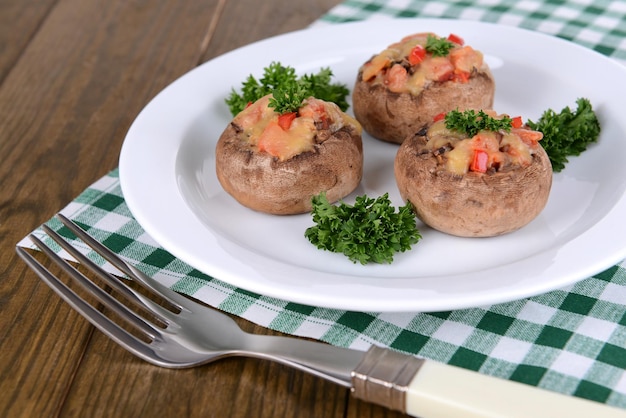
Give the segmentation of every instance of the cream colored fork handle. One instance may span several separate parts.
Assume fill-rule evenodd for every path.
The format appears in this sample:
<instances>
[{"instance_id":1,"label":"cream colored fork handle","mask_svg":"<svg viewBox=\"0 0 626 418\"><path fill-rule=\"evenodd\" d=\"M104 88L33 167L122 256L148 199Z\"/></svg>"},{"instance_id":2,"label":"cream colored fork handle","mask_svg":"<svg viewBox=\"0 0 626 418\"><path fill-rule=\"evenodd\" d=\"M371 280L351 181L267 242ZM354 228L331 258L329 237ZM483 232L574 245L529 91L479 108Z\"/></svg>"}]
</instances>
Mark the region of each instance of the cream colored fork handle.
<instances>
[{"instance_id":1,"label":"cream colored fork handle","mask_svg":"<svg viewBox=\"0 0 626 418\"><path fill-rule=\"evenodd\" d=\"M426 360L408 387L406 397L406 413L424 418L477 417L511 418L515 417L526 418L554 418L561 417L574 418L578 417L585 418L595 417L599 418L626 417L626 411L594 402L541 389L528 385L496 378L452 366Z\"/></svg>"},{"instance_id":2,"label":"cream colored fork handle","mask_svg":"<svg viewBox=\"0 0 626 418\"><path fill-rule=\"evenodd\" d=\"M453 366L403 355L399 353L376 347L372 347L352 374L353 392L355 397L391 408L421 418L476 418L480 417L505 418L626 418L626 411L594 402L541 389L528 385L489 376Z\"/></svg>"}]
</instances>

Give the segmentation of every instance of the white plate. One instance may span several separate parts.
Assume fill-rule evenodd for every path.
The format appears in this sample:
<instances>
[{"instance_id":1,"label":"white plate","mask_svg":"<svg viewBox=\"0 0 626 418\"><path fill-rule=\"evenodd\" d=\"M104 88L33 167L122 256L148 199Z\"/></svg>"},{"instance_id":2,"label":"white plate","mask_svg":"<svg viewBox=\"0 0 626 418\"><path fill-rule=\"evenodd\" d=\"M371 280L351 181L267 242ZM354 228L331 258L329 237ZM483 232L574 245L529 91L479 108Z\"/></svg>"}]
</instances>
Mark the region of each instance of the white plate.
<instances>
[{"instance_id":1,"label":"white plate","mask_svg":"<svg viewBox=\"0 0 626 418\"><path fill-rule=\"evenodd\" d=\"M621 87L626 76L626 68L590 50L556 38L511 27L475 22L432 19L408 19L351 23L301 31L272 38L238 49L209 61L175 81L152 100L138 116L129 131L122 148L120 162L121 185L129 208L145 230L165 249L192 266L223 281L250 291L303 304L359 311L439 311L487 305L532 296L563 287L608 268L626 258L626 117L626 98ZM305 239L304 230L313 224L310 215L279 217L254 212L237 204L219 185L214 172L214 144L232 117L223 101L233 87L238 90L249 73L261 78L264 67L275 61L295 67L299 73L317 72L321 67L332 67L336 81L352 87L358 68L368 57L408 34L430 30L443 36L454 32L485 54L497 81L495 110L536 120L546 108L576 107L577 97L589 97L600 118L603 129L600 140L579 158L572 158L564 171L556 175L548 206L536 220L519 231L502 237L483 239L454 238L421 226L423 239L408 252L397 255L392 265L355 265L342 255L318 250ZM364 193L374 198L388 191L395 205L403 205L393 179L392 163L397 147L364 136L365 167L363 183L346 201Z\"/></svg>"}]
</instances>

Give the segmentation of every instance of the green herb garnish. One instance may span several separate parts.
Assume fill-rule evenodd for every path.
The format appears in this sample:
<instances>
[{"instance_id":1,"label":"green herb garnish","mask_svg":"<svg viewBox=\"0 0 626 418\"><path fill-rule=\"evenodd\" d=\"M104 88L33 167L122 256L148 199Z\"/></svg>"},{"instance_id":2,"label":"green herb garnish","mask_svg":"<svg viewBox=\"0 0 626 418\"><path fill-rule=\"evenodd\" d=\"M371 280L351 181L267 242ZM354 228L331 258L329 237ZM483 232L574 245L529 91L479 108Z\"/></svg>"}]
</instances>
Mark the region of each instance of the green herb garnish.
<instances>
[{"instance_id":1,"label":"green herb garnish","mask_svg":"<svg viewBox=\"0 0 626 418\"><path fill-rule=\"evenodd\" d=\"M311 92L310 96L312 96L318 99L330 102L337 104L342 111L346 111L348 109L349 105L346 98L350 92L348 88L345 85L337 83L331 83L331 79L333 75L332 71L328 68L323 68L316 74L305 74L299 79L299 83L304 86L305 90Z\"/></svg>"},{"instance_id":2,"label":"green herb garnish","mask_svg":"<svg viewBox=\"0 0 626 418\"><path fill-rule=\"evenodd\" d=\"M559 172L564 168L569 156L576 156L586 150L589 144L597 141L601 130L600 124L589 100L585 98L580 98L576 100L577 108L574 112L568 107L563 108L559 114L551 109L546 110L537 122L530 121L526 122L531 129L542 132L544 136L541 143L549 157L554 172Z\"/></svg>"},{"instance_id":3,"label":"green herb garnish","mask_svg":"<svg viewBox=\"0 0 626 418\"><path fill-rule=\"evenodd\" d=\"M450 51L454 46L454 43L445 38L439 38L432 35L428 35L425 50L430 53L435 57L444 57L448 55Z\"/></svg>"},{"instance_id":4,"label":"green herb garnish","mask_svg":"<svg viewBox=\"0 0 626 418\"><path fill-rule=\"evenodd\" d=\"M490 116L482 110L477 112L473 110L466 110L462 112L458 110L454 110L447 113L445 117L446 128L448 129L467 134L470 138L474 136L479 132L484 130L496 132L501 130L509 132L512 126L512 119L507 116L498 119Z\"/></svg>"},{"instance_id":5,"label":"green herb garnish","mask_svg":"<svg viewBox=\"0 0 626 418\"><path fill-rule=\"evenodd\" d=\"M313 208L312 212L313 220L317 225L305 230L305 237L318 248L333 252L342 253L355 263L367 264L368 262L383 263L392 263L394 253L408 250L421 239L416 223L416 219L410 203L403 206L396 212L389 199L387 193L375 199L364 196L357 197L354 207L343 202L335 206L329 203L324 193L312 198Z\"/></svg>"},{"instance_id":6,"label":"green herb garnish","mask_svg":"<svg viewBox=\"0 0 626 418\"><path fill-rule=\"evenodd\" d=\"M273 61L268 67L264 68L264 75L259 81L251 75L242 83L241 94L233 89L225 101L230 111L233 116L242 111L248 104L256 101L266 95L272 93L274 97L270 101L270 105L277 112L282 114L298 110L304 99L312 96L319 99L336 103L343 111L347 110L348 104L346 97L350 92L344 84L331 84L332 71L328 68L323 68L316 74L308 74L298 77L294 68Z\"/></svg>"},{"instance_id":7,"label":"green herb garnish","mask_svg":"<svg viewBox=\"0 0 626 418\"><path fill-rule=\"evenodd\" d=\"M307 97L312 96L298 82L289 82L273 90L272 96L269 100L268 106L274 108L275 112L282 114L291 112L295 112L301 107L302 103Z\"/></svg>"}]
</instances>

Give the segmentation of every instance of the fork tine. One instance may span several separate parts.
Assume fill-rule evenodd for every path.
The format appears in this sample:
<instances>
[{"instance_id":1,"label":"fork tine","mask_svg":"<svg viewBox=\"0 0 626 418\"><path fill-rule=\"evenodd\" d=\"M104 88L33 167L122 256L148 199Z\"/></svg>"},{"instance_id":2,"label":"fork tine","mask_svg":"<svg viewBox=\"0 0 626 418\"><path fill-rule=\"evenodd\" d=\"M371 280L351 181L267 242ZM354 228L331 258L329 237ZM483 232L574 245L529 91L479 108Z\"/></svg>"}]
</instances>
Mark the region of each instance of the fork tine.
<instances>
[{"instance_id":1,"label":"fork tine","mask_svg":"<svg viewBox=\"0 0 626 418\"><path fill-rule=\"evenodd\" d=\"M153 292L179 310L184 309L177 300L180 299L176 293L164 286L159 285L157 288L152 284L152 280L146 280L146 276L142 271L127 263L105 246L92 237L76 224L62 214L58 213L57 218L79 238L95 251L121 271L149 290Z\"/></svg>"},{"instance_id":2,"label":"fork tine","mask_svg":"<svg viewBox=\"0 0 626 418\"><path fill-rule=\"evenodd\" d=\"M120 280L111 275L71 245L56 232L44 224L42 228L48 235L51 238L77 260L81 264L82 264L91 271L116 290L142 308L146 309L160 321L166 324L171 323L166 317L170 311L167 310L151 300L143 296L127 286Z\"/></svg>"},{"instance_id":3,"label":"fork tine","mask_svg":"<svg viewBox=\"0 0 626 418\"><path fill-rule=\"evenodd\" d=\"M140 317L126 306L91 281L84 275L59 256L34 235L29 235L30 240L56 264L60 267L87 291L98 299L103 304L114 311L118 315L145 335L151 339L156 338L160 334L158 328L154 325ZM62 284L77 297L76 293L72 291L59 280L55 278L58 282ZM50 281L46 280L47 284Z\"/></svg>"},{"instance_id":4,"label":"fork tine","mask_svg":"<svg viewBox=\"0 0 626 418\"><path fill-rule=\"evenodd\" d=\"M122 328L108 317L85 301L64 283L57 278L31 255L22 248L16 246L16 252L35 273L59 296L93 325L118 344L139 357L149 362L155 363L153 357L149 354L153 352L147 343L139 339L129 332Z\"/></svg>"}]
</instances>

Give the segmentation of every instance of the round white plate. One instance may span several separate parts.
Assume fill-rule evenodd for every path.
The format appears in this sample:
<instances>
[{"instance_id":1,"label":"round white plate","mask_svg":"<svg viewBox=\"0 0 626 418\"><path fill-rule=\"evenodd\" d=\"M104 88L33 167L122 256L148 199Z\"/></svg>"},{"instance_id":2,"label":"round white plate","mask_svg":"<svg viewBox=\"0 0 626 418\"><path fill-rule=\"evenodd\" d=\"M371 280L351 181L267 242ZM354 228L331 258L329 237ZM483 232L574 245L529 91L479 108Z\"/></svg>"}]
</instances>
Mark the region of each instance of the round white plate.
<instances>
[{"instance_id":1,"label":"round white plate","mask_svg":"<svg viewBox=\"0 0 626 418\"><path fill-rule=\"evenodd\" d=\"M581 280L612 266L626 257L626 117L626 97L620 87L626 76L626 68L597 53L554 37L515 28L477 22L431 19L408 19L351 23L300 31L264 40L233 51L208 62L181 77L156 96L138 116L129 131L121 151L120 166L121 186L130 210L148 234L179 259L216 278L249 291L309 305L360 311L440 311L494 304L540 294ZM575 108L577 97L589 98L600 118L603 131L600 140L579 157L572 158L563 172L556 174L548 206L535 221L518 231L501 237L482 239L457 238L437 232L419 224L423 239L408 252L398 254L391 265L355 265L344 256L316 249L304 236L306 228L313 225L310 215L276 216L257 213L239 205L219 186L214 169L214 145L231 118L224 100L233 88L238 90L249 73L260 79L264 68L274 60L296 68L298 73L312 73L329 66L335 74L334 81L347 84L351 89L359 66L375 53L408 34L430 30L443 36L454 32L485 54L497 82L495 110L537 121L545 109ZM392 166L397 146L377 141L364 134L364 178L358 189L344 200L352 204L356 195L380 196L387 191L396 207L403 204L394 182Z\"/></svg>"}]
</instances>

